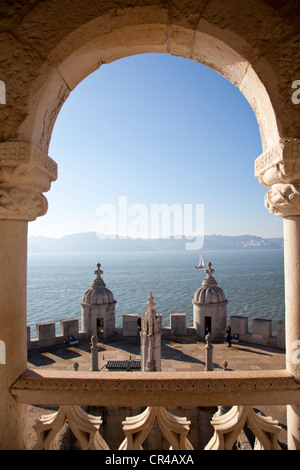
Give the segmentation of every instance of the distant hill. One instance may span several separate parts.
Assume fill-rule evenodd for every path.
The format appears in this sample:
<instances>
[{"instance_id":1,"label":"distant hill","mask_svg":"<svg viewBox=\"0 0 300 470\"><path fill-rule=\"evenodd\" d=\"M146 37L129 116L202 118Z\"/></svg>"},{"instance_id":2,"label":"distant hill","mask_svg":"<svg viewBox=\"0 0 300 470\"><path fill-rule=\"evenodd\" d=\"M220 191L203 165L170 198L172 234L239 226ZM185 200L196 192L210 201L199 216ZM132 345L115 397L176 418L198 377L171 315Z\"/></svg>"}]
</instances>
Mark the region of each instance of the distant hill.
<instances>
[{"instance_id":1,"label":"distant hill","mask_svg":"<svg viewBox=\"0 0 300 470\"><path fill-rule=\"evenodd\" d=\"M29 252L82 252L105 251L113 252L138 251L181 251L185 250L185 244L192 241L183 237L180 239L171 238L161 239L140 239L120 238L112 239L108 238L102 239L98 237L96 232L89 232L87 233L82 233L66 235L58 239L45 237L37 237L33 236L29 237L28 244ZM256 236L247 235L235 236L209 235L204 237L204 243L203 250L230 250L253 249L282 249L283 245L283 238L264 238ZM198 250L196 243L194 247Z\"/></svg>"}]
</instances>

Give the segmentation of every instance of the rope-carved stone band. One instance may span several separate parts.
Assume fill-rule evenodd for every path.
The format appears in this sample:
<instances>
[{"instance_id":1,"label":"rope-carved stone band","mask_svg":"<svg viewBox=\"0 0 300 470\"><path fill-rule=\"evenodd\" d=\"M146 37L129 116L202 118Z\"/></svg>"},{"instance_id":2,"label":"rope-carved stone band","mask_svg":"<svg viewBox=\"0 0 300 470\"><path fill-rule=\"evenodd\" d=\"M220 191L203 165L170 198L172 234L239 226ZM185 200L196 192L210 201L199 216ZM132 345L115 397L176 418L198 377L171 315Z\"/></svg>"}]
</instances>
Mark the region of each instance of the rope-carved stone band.
<instances>
[{"instance_id":1,"label":"rope-carved stone band","mask_svg":"<svg viewBox=\"0 0 300 470\"><path fill-rule=\"evenodd\" d=\"M266 398L270 404L270 393L274 393L274 402L283 404L285 394L287 403L293 402L299 392L300 386L287 371L248 371L244 372L238 371L203 372L186 374L157 372L153 378L149 377L150 373L132 372L114 372L104 373L97 377L92 373L77 372L66 377L66 372L58 371L51 376L44 372L42 377L31 370L26 373L17 380L11 389L12 394L20 401L24 403L30 403L33 399L35 404L89 404L100 403L104 406L125 406L122 404L135 404L139 406L173 406L172 402L180 405L201 406L203 400L208 406L221 404L213 400L230 401L230 404L249 404L254 399L253 405Z\"/></svg>"}]
</instances>

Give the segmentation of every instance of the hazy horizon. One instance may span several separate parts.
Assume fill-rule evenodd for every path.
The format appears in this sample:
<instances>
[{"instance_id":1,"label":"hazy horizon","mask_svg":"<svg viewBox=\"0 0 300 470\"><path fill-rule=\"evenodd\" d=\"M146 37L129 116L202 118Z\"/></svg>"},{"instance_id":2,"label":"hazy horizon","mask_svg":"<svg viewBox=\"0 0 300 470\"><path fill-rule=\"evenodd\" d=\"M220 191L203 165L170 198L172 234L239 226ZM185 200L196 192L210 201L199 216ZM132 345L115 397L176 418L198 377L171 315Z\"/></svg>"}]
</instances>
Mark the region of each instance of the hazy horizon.
<instances>
[{"instance_id":1,"label":"hazy horizon","mask_svg":"<svg viewBox=\"0 0 300 470\"><path fill-rule=\"evenodd\" d=\"M256 235L251 233L243 233L235 235L228 235L220 233L214 233L212 234L205 234L204 237L220 236L221 237L245 237L247 236L252 237L256 237L264 239L272 239L283 238L283 234L282 236L278 236L264 237L260 235ZM55 239L60 239L64 237L75 235L83 235L91 233L98 233L95 231L90 231L91 230L84 232L84 231L68 233L61 235L54 237L56 236L38 235L34 235L29 234L27 235L31 238L37 238L41 237ZM164 237L153 238L147 237L139 237L139 239L151 240L152 239L164 239L173 238L173 236L168 237L168 236ZM133 239L135 238L129 237L124 237L120 236L120 238L129 238ZM182 235L182 238L185 238L185 235ZM110 235L114 237L114 234ZM115 236L118 237L118 235Z\"/></svg>"}]
</instances>

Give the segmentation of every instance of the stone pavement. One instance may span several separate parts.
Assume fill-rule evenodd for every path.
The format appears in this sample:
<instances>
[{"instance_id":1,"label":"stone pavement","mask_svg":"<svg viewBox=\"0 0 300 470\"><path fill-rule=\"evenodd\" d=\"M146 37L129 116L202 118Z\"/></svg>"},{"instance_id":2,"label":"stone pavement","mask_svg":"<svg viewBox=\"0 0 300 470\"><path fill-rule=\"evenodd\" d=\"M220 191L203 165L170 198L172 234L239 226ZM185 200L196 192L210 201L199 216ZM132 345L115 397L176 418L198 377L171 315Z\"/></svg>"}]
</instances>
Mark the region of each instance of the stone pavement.
<instances>
[{"instance_id":1,"label":"stone pavement","mask_svg":"<svg viewBox=\"0 0 300 470\"><path fill-rule=\"evenodd\" d=\"M242 343L234 344L229 349L226 343L213 344L213 361L214 369L223 369L223 362L227 362L227 370L256 370L285 369L285 351L264 346ZM32 368L46 367L61 370L73 370L76 363L79 370L91 370L91 342L83 342L72 346L66 344L51 347L46 350L28 351L28 366ZM175 339L162 339L162 371L205 371L205 343L197 340L184 337L179 337ZM99 350L98 356L99 364L99 370L105 373L109 373L106 366L108 360L117 360L140 359L140 346L138 337L130 338L117 337L110 340L98 342ZM286 406L261 406L259 411L278 420L282 430L279 437L284 448L286 444Z\"/></svg>"}]
</instances>

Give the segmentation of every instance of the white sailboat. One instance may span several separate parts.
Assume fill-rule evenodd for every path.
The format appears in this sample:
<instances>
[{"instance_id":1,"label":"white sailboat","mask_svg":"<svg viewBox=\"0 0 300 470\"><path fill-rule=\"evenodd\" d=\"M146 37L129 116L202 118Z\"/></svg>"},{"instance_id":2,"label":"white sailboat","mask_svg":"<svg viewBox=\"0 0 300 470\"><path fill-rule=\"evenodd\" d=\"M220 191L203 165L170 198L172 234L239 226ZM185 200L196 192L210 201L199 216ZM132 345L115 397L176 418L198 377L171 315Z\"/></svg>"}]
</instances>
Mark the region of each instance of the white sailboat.
<instances>
[{"instance_id":1,"label":"white sailboat","mask_svg":"<svg viewBox=\"0 0 300 470\"><path fill-rule=\"evenodd\" d=\"M205 266L203 257L200 253L199 260L199 264L194 266L195 269L203 269Z\"/></svg>"}]
</instances>

